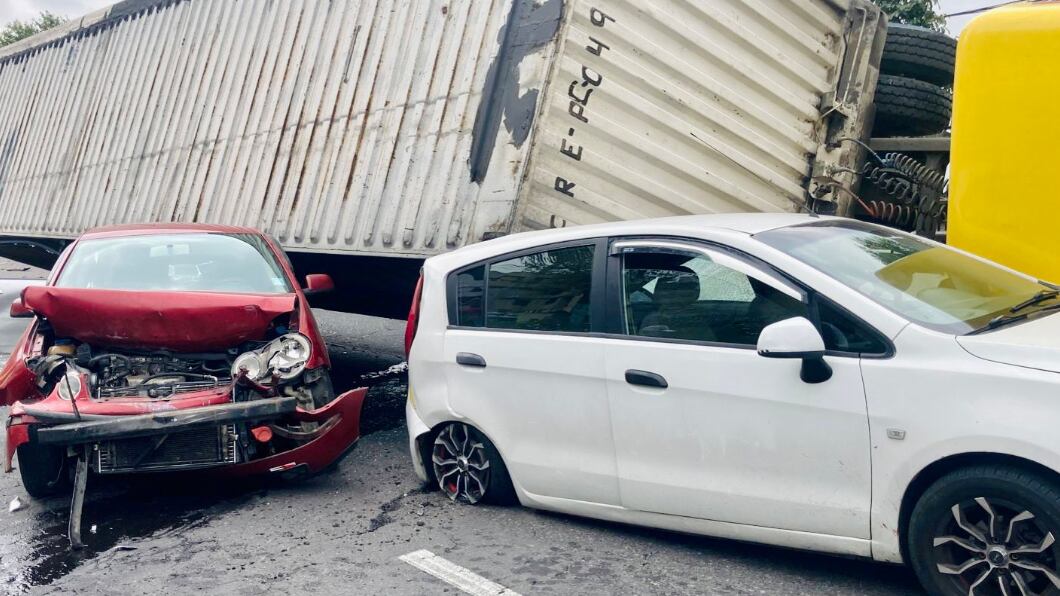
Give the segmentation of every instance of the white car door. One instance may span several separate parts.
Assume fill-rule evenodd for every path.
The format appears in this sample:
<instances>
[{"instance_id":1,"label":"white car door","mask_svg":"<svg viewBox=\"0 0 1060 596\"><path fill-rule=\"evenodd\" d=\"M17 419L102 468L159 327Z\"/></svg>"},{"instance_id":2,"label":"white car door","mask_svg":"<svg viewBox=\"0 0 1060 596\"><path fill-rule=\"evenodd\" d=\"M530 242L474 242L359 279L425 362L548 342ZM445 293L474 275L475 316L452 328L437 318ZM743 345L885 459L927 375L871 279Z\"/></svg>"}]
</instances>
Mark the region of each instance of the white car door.
<instances>
[{"instance_id":1,"label":"white car door","mask_svg":"<svg viewBox=\"0 0 1060 596\"><path fill-rule=\"evenodd\" d=\"M618 505L618 495L607 391L603 376L603 341L590 333L603 322L603 280L607 242L602 240L587 240L507 255L454 272L449 278L450 324L445 340L448 392L452 410L488 436L500 452L517 486L536 495Z\"/></svg>"},{"instance_id":2,"label":"white car door","mask_svg":"<svg viewBox=\"0 0 1060 596\"><path fill-rule=\"evenodd\" d=\"M869 538L870 484L870 446L865 397L857 354L825 358L834 373L829 380L814 385L800 380L801 361L760 357L754 346L763 326L798 315L814 319L818 303L827 305L830 319L824 337L834 348L877 339L859 336L858 322L819 297L809 306L805 292L767 267L728 249L687 241L618 239L611 244L608 269L609 320L620 327L610 327L604 354L622 505L631 509L759 526L860 538Z\"/></svg>"}]
</instances>

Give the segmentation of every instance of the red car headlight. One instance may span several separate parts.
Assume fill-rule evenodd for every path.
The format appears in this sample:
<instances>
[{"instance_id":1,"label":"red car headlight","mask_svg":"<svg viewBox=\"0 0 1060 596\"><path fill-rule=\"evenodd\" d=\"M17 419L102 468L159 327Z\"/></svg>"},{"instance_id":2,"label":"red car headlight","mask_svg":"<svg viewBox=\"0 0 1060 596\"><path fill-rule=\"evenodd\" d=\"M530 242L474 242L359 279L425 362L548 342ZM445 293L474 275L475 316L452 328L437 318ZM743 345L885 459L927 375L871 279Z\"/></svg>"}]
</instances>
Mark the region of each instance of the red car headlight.
<instances>
[{"instance_id":1,"label":"red car headlight","mask_svg":"<svg viewBox=\"0 0 1060 596\"><path fill-rule=\"evenodd\" d=\"M59 397L70 402L75 397L81 393L83 384L82 379L82 375L78 372L73 370L69 370L57 381L57 388Z\"/></svg>"},{"instance_id":2,"label":"red car headlight","mask_svg":"<svg viewBox=\"0 0 1060 596\"><path fill-rule=\"evenodd\" d=\"M281 380L286 381L294 379L304 371L312 353L312 345L308 338L301 334L289 333L275 339L261 349L244 353L237 357L233 363L232 370L233 377L238 376L241 369L246 369L248 378L254 381L261 381L274 374Z\"/></svg>"}]
</instances>

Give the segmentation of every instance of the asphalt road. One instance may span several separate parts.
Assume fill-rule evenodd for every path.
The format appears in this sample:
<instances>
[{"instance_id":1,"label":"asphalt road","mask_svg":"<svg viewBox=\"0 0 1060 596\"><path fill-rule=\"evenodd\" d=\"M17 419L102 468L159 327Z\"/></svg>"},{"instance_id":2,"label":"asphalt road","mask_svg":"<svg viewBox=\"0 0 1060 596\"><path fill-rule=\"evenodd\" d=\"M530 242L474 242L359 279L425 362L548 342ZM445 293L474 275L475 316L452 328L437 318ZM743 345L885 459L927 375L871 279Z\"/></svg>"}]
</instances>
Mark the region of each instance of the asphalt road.
<instances>
[{"instance_id":1,"label":"asphalt road","mask_svg":"<svg viewBox=\"0 0 1060 596\"><path fill-rule=\"evenodd\" d=\"M377 382L370 392L364 414L364 439L335 472L293 485L255 483L234 486L188 480L168 480L163 476L92 479L83 516L87 550L72 553L66 546L67 500L32 501L23 491L17 472L0 478L0 593L145 594L195 590L223 594L302 593L325 594L458 594L458 590L398 559L423 548L521 594L847 594L888 595L920 593L912 574L904 568L548 514L517 507L474 507L452 503L437 492L426 492L410 469L403 424L404 380L399 377ZM320 311L318 317L331 349L338 389L354 383L365 373L400 362L401 323ZM0 283L0 347L13 344L25 323L6 319L8 301L19 282ZM9 514L7 504L17 496L24 507Z\"/></svg>"}]
</instances>

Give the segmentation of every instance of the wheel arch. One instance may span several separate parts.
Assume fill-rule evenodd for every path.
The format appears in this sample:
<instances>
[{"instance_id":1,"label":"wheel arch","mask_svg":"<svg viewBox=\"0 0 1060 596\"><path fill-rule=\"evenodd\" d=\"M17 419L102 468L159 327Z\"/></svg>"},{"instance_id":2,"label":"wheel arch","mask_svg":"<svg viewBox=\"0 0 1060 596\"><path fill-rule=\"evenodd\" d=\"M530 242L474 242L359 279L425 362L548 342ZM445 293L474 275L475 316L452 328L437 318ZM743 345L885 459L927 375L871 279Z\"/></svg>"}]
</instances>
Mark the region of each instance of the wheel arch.
<instances>
[{"instance_id":1,"label":"wheel arch","mask_svg":"<svg viewBox=\"0 0 1060 596\"><path fill-rule=\"evenodd\" d=\"M1023 457L1004 453L986 452L965 452L944 457L929 464L916 474L907 486L902 498L899 513L899 545L902 559L909 562L908 547L908 530L913 511L920 498L929 487L942 477L957 470L980 465L999 465L1016 468L1039 474L1060 481L1060 473L1053 469L1036 461Z\"/></svg>"},{"instance_id":2,"label":"wheel arch","mask_svg":"<svg viewBox=\"0 0 1060 596\"><path fill-rule=\"evenodd\" d=\"M454 421L447 420L430 427L428 431L419 435L416 439L416 444L423 466L427 479L428 486L434 487L437 481L434 474L432 462L432 445L435 438L442 428Z\"/></svg>"}]
</instances>

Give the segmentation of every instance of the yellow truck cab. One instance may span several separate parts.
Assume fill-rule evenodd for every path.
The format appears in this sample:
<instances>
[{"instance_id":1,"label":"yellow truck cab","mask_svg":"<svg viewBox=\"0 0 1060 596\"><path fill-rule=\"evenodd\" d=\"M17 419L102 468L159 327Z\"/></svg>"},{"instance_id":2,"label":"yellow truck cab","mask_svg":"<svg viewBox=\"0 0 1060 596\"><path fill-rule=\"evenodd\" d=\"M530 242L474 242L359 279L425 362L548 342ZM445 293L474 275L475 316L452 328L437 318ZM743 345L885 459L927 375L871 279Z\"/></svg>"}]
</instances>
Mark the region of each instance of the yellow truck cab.
<instances>
[{"instance_id":1,"label":"yellow truck cab","mask_svg":"<svg viewBox=\"0 0 1060 596\"><path fill-rule=\"evenodd\" d=\"M955 246L983 256L1051 282L1060 282L1060 49L1060 1L1041 1L1016 4L988 12L969 23L959 38L956 66L952 136L948 241Z\"/></svg>"}]
</instances>

